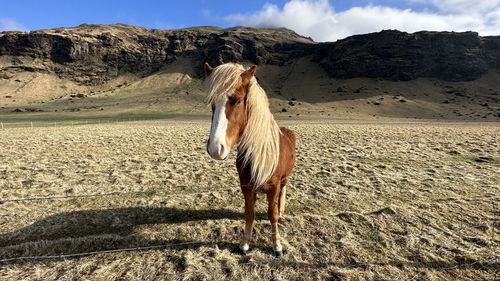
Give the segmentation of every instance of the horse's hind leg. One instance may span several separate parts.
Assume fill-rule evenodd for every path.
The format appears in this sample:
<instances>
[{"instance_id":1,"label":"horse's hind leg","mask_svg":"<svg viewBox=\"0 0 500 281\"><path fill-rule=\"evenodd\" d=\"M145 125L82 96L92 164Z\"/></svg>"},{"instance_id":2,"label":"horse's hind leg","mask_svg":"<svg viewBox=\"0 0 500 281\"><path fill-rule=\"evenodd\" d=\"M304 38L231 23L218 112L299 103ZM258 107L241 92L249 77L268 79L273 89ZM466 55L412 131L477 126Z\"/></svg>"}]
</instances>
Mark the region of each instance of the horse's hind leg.
<instances>
[{"instance_id":1,"label":"horse's hind leg","mask_svg":"<svg viewBox=\"0 0 500 281\"><path fill-rule=\"evenodd\" d=\"M284 179L281 183L281 187L279 199L279 216L280 218L284 218L285 213L286 197L286 184L288 181L288 179Z\"/></svg>"}]
</instances>

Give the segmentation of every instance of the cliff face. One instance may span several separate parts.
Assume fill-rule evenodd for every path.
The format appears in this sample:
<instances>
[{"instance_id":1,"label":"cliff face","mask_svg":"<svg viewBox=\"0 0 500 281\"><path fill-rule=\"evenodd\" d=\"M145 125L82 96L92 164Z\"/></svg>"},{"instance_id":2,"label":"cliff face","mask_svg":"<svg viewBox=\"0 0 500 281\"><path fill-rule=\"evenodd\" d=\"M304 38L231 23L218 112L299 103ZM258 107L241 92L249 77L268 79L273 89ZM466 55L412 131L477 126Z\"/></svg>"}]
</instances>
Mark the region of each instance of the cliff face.
<instances>
[{"instance_id":1,"label":"cliff face","mask_svg":"<svg viewBox=\"0 0 500 281\"><path fill-rule=\"evenodd\" d=\"M174 30L148 30L143 28L121 25L83 25L76 28L55 29L36 31L28 33L14 32L0 33L0 56L7 56L12 59L13 67L26 68L23 58L37 61L40 65L33 70L55 72L60 76L86 84L98 84L124 73L146 75L154 73L180 57L191 57L201 66L202 62L208 61L214 65L229 61L249 61L259 64L283 64L298 56L303 56L311 52L309 47L313 44L312 40L302 37L291 31L283 29L272 30L268 29L257 30L245 28L222 29L210 27Z\"/></svg>"},{"instance_id":2,"label":"cliff face","mask_svg":"<svg viewBox=\"0 0 500 281\"><path fill-rule=\"evenodd\" d=\"M201 65L205 60L214 65L229 61L279 65L291 63L297 58L309 55L332 77L341 78L368 77L392 80L409 80L421 77L431 77L451 81L475 80L492 68L500 68L500 37L479 37L476 33L420 32L412 34L396 31L390 31L354 36L335 42L318 44L287 29L256 29L239 27L227 29L204 27L174 30L153 30L123 25L82 25L75 28L47 29L28 33L18 32L0 32L0 56L3 62L10 61L0 71L20 69L24 70L56 73L60 77L88 85L99 84L125 73L132 73L145 76L164 68L168 68L168 64L182 57L194 59L195 73L202 74Z\"/></svg>"},{"instance_id":3,"label":"cliff face","mask_svg":"<svg viewBox=\"0 0 500 281\"><path fill-rule=\"evenodd\" d=\"M332 77L346 78L361 77L384 78L390 80L409 80L421 77L432 77L450 81L475 80L487 71L489 67L498 67L500 48L491 42L497 38L482 38L473 32L458 33L440 32L421 32L410 34L397 31L383 31L378 33L357 36L353 36L335 43L326 43L319 46L315 58L327 71Z\"/></svg>"}]
</instances>

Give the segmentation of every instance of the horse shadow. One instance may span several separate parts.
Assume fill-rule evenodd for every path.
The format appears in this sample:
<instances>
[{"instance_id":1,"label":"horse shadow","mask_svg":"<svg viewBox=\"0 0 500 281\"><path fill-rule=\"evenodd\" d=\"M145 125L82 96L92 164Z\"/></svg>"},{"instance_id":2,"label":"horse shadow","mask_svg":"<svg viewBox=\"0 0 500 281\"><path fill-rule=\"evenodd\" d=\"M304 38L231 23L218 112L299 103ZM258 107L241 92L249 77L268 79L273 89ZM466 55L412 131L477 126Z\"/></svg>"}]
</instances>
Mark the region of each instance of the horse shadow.
<instances>
[{"instance_id":1,"label":"horse shadow","mask_svg":"<svg viewBox=\"0 0 500 281\"><path fill-rule=\"evenodd\" d=\"M225 209L209 209L201 210L170 208L129 207L127 208L99 209L65 212L46 217L29 225L8 233L0 234L0 259L12 258L25 256L27 251L32 256L65 255L83 252L101 251L125 248L151 246L188 242L194 242L185 240L166 237L162 239L148 239L142 236L135 231L138 226L144 225L167 224L174 227L186 222L227 219L243 221L243 213ZM218 247L237 253L238 245L234 243L225 242L223 238L216 242ZM173 248L182 249L200 247L207 244L200 243ZM12 263L23 263L25 260L17 260ZM205 237L209 240L218 240L213 237ZM257 214L262 218L264 214Z\"/></svg>"}]
</instances>

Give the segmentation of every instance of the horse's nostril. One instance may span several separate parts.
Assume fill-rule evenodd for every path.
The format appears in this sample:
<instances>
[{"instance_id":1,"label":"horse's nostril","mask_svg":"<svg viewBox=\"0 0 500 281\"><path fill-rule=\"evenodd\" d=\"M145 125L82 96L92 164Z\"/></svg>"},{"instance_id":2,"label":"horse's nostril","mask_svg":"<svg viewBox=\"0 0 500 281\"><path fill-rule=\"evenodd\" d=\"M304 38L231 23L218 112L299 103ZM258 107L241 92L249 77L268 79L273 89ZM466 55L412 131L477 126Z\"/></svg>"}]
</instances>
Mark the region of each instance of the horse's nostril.
<instances>
[{"instance_id":1,"label":"horse's nostril","mask_svg":"<svg viewBox=\"0 0 500 281\"><path fill-rule=\"evenodd\" d=\"M220 144L219 151L219 155L223 155L224 153L225 148L223 144Z\"/></svg>"}]
</instances>

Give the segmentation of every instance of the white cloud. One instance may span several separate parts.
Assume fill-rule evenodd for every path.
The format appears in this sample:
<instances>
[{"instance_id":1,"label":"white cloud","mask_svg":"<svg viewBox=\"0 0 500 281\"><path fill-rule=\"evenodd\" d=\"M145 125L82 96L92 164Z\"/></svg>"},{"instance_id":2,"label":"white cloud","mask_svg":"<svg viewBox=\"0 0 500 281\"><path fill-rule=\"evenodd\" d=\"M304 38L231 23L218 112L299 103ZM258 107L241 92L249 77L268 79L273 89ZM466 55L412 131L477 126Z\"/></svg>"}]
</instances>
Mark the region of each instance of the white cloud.
<instances>
[{"instance_id":1,"label":"white cloud","mask_svg":"<svg viewBox=\"0 0 500 281\"><path fill-rule=\"evenodd\" d=\"M0 18L0 31L26 31L27 29L21 24L15 20L10 18Z\"/></svg>"},{"instance_id":2,"label":"white cloud","mask_svg":"<svg viewBox=\"0 0 500 281\"><path fill-rule=\"evenodd\" d=\"M500 0L473 0L475 1L467 0L427 0L428 3L431 4L439 9L444 12L463 14L480 13L486 12L500 7Z\"/></svg>"},{"instance_id":3,"label":"white cloud","mask_svg":"<svg viewBox=\"0 0 500 281\"><path fill-rule=\"evenodd\" d=\"M259 11L248 14L235 14L227 16L225 20L232 24L259 27L286 27L306 36L310 36L317 41L334 41L355 34L375 32L385 29L396 29L409 32L414 32L424 30L451 31L477 31L483 35L500 34L500 0L485 1L449 0L440 1L434 0L419 0L417 1L436 2L440 5L434 4L440 12L420 12L409 9L400 9L383 6L377 6L371 5L359 7L355 7L337 13L327 0L291 0L281 8L272 4L267 4ZM469 4L474 1L474 5ZM468 8L471 12L466 12Z\"/></svg>"}]
</instances>

